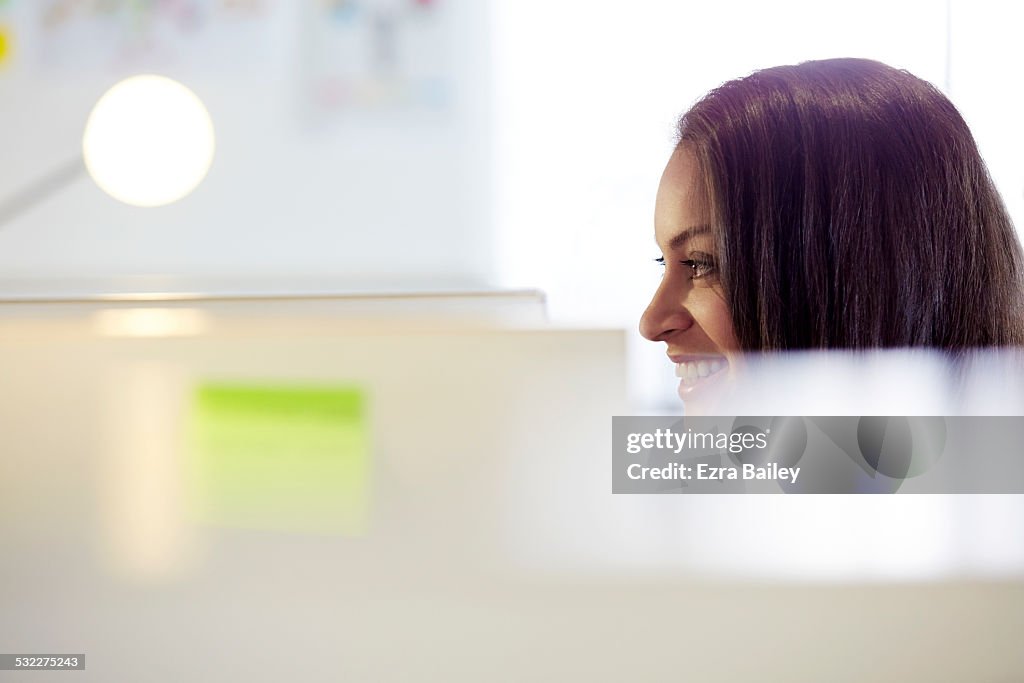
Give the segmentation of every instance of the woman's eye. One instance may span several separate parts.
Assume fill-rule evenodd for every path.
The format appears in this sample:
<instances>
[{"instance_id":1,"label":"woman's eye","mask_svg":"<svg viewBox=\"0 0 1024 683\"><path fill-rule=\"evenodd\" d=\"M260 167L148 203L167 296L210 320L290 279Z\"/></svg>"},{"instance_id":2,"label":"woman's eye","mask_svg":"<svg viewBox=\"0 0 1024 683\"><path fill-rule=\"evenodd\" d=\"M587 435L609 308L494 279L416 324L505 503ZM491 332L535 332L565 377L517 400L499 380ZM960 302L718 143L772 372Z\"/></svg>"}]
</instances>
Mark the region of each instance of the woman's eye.
<instances>
[{"instance_id":1,"label":"woman's eye","mask_svg":"<svg viewBox=\"0 0 1024 683\"><path fill-rule=\"evenodd\" d=\"M691 270L691 279L699 279L708 277L712 275L717 271L717 267L714 258L709 255L703 254L699 254L690 259L680 260L679 264ZM664 257L660 257L653 260L663 267L667 264Z\"/></svg>"},{"instance_id":2,"label":"woman's eye","mask_svg":"<svg viewBox=\"0 0 1024 683\"><path fill-rule=\"evenodd\" d=\"M714 274L717 269L714 258L709 255L703 254L699 254L690 259L684 260L679 263L691 269L692 273L692 279L699 279L708 277Z\"/></svg>"}]
</instances>

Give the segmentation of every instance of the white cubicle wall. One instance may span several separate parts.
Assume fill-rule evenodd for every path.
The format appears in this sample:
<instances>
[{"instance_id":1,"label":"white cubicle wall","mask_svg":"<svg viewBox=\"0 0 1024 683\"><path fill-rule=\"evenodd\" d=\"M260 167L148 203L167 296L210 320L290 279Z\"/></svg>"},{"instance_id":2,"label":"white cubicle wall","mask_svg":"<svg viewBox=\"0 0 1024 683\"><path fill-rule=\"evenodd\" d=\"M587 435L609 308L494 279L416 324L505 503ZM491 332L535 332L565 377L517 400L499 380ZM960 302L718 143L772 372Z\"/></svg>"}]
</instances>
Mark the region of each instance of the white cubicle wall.
<instances>
[{"instance_id":1,"label":"white cubicle wall","mask_svg":"<svg viewBox=\"0 0 1024 683\"><path fill-rule=\"evenodd\" d=\"M10 303L0 306L0 532L5 560L0 567L0 628L7 651L85 652L84 680L281 680L566 680L676 680L682 674L703 680L1014 680L1024 672L1018 641L1024 592L1015 576L949 566L963 550L942 545L942 512L928 495L886 498L612 496L609 416L627 412L624 337L622 331L553 329L518 314L537 310L535 299L469 301L455 311L425 300L355 304L331 299ZM204 389L212 384L280 396L294 390L356 391L363 401L361 417L303 415L294 403L275 403L240 421L222 412L199 443L188 436ZM360 439L338 454L355 454L362 468L342 479L311 445L341 419ZM212 489L193 473L232 448L234 464ZM991 527L991 509L963 524ZM490 315L501 307L520 312L501 322Z\"/></svg>"}]
</instances>

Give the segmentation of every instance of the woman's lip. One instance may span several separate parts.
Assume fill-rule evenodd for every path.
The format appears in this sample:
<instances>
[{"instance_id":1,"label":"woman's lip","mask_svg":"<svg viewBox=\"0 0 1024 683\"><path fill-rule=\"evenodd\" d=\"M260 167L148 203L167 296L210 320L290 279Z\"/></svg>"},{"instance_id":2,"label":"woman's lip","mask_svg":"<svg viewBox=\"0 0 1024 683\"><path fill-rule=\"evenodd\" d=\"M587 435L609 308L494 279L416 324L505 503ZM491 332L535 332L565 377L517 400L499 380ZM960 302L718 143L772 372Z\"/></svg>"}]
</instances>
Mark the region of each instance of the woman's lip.
<instances>
[{"instance_id":1,"label":"woman's lip","mask_svg":"<svg viewBox=\"0 0 1024 683\"><path fill-rule=\"evenodd\" d=\"M687 384L685 380L681 380L677 388L677 394L685 401L691 401L701 397L710 392L715 388L722 384L727 374L724 370L705 378L700 378L691 384Z\"/></svg>"},{"instance_id":2,"label":"woman's lip","mask_svg":"<svg viewBox=\"0 0 1024 683\"><path fill-rule=\"evenodd\" d=\"M718 354L673 354L669 353L668 356L671 361L676 364L684 362L693 362L718 360L722 362L727 362L725 356Z\"/></svg>"},{"instance_id":3,"label":"woman's lip","mask_svg":"<svg viewBox=\"0 0 1024 683\"><path fill-rule=\"evenodd\" d=\"M692 399L698 394L704 392L705 388L719 383L728 373L729 363L723 356L711 355L698 356L689 355L685 356L670 356L676 363L676 375L681 378L677 391L682 399Z\"/></svg>"}]
</instances>

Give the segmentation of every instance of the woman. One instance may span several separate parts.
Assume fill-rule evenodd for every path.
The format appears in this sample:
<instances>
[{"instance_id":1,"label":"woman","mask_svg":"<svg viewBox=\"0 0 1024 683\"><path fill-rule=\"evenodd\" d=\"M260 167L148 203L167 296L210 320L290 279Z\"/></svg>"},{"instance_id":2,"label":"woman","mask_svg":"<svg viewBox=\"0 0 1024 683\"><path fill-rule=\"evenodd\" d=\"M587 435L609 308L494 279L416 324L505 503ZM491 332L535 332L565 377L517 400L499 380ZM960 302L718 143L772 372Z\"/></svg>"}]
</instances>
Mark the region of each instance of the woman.
<instances>
[{"instance_id":1,"label":"woman","mask_svg":"<svg viewBox=\"0 0 1024 683\"><path fill-rule=\"evenodd\" d=\"M834 59L766 69L714 89L687 112L679 122L679 142L662 176L656 203L655 234L665 268L663 279L640 323L645 338L664 342L681 378L680 393L684 399L734 374L741 352L839 348L932 347L951 351L1022 344L1022 255L1015 231L965 122L947 98L927 82L877 62L859 59Z\"/></svg>"}]
</instances>

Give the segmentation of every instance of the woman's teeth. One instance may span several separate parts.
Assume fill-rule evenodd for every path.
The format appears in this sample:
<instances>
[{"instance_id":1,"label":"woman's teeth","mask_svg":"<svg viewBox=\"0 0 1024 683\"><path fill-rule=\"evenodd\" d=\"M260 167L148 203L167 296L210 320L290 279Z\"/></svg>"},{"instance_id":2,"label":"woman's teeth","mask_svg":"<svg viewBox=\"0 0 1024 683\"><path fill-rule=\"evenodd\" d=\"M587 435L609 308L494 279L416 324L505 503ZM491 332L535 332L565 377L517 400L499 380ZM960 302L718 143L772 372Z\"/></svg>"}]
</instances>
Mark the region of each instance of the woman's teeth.
<instances>
[{"instance_id":1,"label":"woman's teeth","mask_svg":"<svg viewBox=\"0 0 1024 683\"><path fill-rule=\"evenodd\" d=\"M683 383L687 385L695 384L700 379L706 377L723 369L726 365L725 360L715 359L713 360L689 361L676 364L676 376L682 379Z\"/></svg>"}]
</instances>

